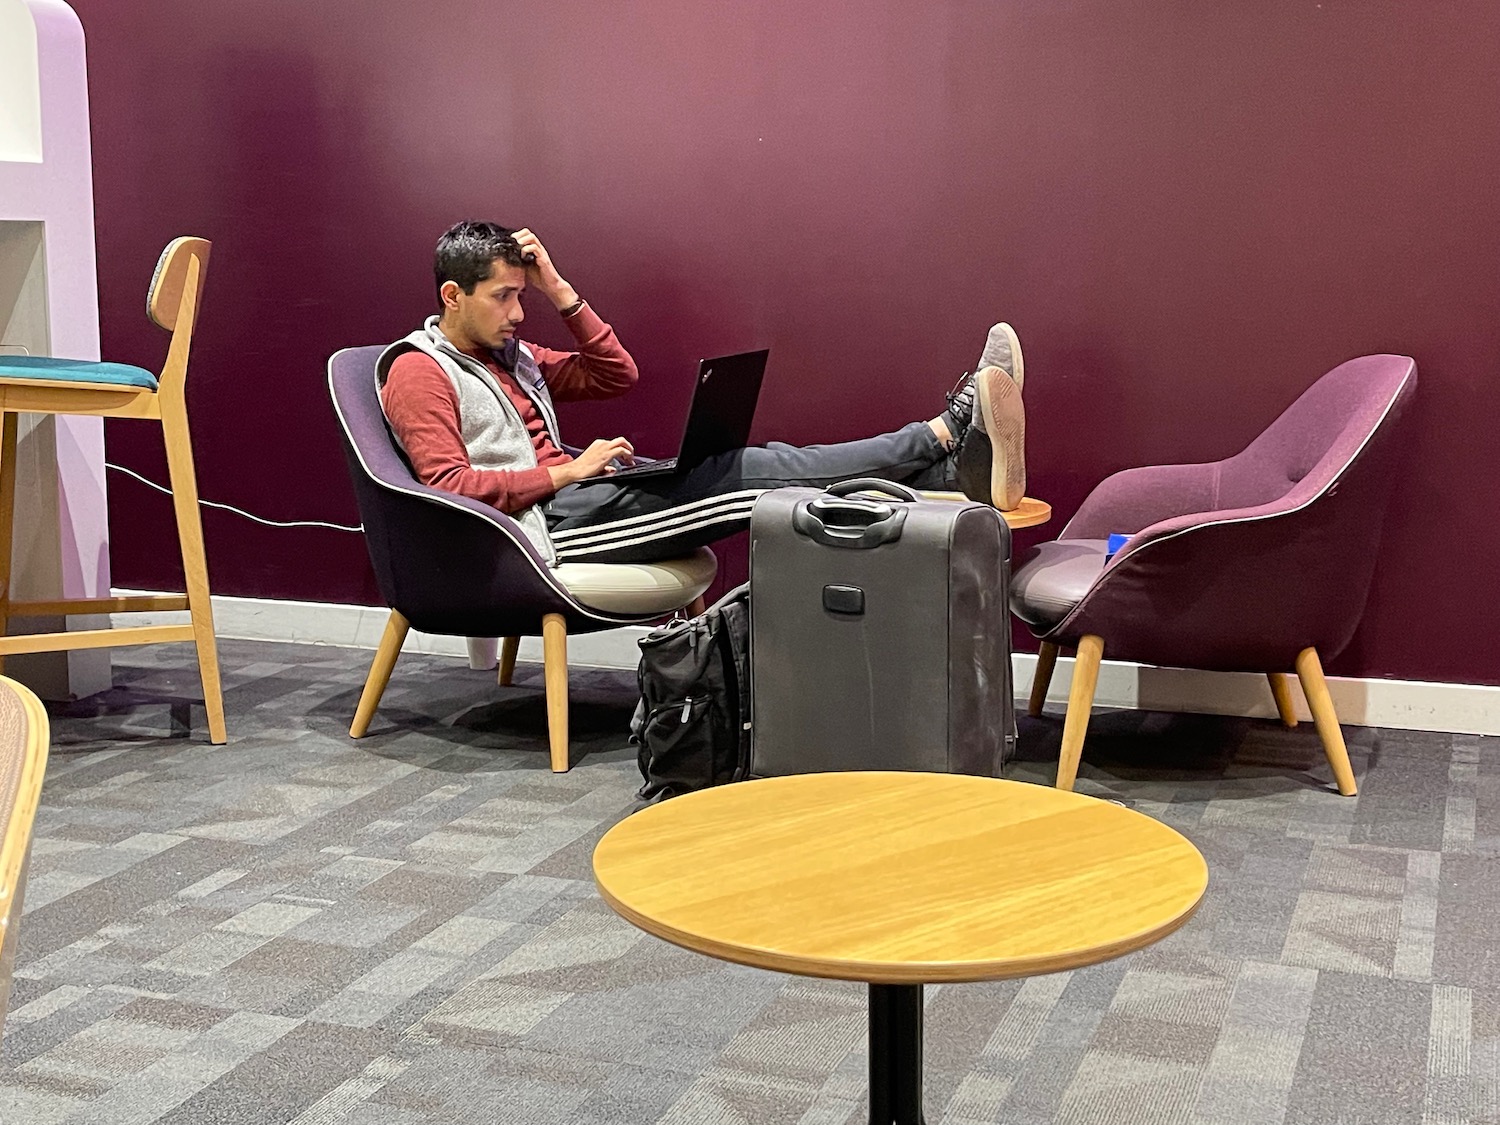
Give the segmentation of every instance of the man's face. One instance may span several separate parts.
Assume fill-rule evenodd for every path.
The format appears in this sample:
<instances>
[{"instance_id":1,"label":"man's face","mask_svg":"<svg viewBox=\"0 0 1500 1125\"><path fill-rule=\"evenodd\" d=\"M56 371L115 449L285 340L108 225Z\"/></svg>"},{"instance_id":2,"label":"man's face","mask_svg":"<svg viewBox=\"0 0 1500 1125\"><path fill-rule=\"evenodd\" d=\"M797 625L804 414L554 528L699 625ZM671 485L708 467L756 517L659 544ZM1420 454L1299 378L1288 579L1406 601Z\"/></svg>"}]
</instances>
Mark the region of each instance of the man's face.
<instances>
[{"instance_id":1,"label":"man's face","mask_svg":"<svg viewBox=\"0 0 1500 1125\"><path fill-rule=\"evenodd\" d=\"M476 284L472 293L466 294L455 283L444 286L445 310L452 319L451 323L472 344L483 348L498 349L514 336L524 317L520 299L527 283L524 267L510 265L498 259L491 263L491 276Z\"/></svg>"}]
</instances>

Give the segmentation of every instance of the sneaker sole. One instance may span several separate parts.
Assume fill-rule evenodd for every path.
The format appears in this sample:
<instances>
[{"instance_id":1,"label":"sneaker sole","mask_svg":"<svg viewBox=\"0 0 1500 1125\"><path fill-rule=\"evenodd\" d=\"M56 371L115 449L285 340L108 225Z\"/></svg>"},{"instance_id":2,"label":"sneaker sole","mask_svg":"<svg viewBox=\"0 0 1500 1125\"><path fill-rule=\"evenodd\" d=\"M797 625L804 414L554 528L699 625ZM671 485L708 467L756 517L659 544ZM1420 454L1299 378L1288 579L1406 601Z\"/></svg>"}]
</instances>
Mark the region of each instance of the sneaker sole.
<instances>
[{"instance_id":1,"label":"sneaker sole","mask_svg":"<svg viewBox=\"0 0 1500 1125\"><path fill-rule=\"evenodd\" d=\"M1014 329L1007 323L1002 322L998 326L1007 338L1011 352L1013 370L1010 374L1019 392L1024 389L1024 364L1019 339Z\"/></svg>"},{"instance_id":2,"label":"sneaker sole","mask_svg":"<svg viewBox=\"0 0 1500 1125\"><path fill-rule=\"evenodd\" d=\"M978 374L976 405L992 447L990 479L991 502L1002 511L1009 511L1018 507L1024 497L1026 485L1025 458L1025 416L1020 387L1002 368L987 368ZM1016 368L1020 370L1018 351Z\"/></svg>"}]
</instances>

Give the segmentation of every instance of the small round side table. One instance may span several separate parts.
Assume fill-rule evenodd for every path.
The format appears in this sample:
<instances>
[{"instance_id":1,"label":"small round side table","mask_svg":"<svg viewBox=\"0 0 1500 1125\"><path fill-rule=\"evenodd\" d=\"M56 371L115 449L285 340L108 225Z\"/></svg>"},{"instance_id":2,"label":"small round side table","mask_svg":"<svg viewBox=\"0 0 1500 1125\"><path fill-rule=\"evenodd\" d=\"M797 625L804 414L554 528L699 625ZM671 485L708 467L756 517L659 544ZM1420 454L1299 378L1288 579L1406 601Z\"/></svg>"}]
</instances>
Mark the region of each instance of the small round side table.
<instances>
[{"instance_id":1,"label":"small round side table","mask_svg":"<svg viewBox=\"0 0 1500 1125\"><path fill-rule=\"evenodd\" d=\"M1052 511L1051 506L1046 501L1027 496L1015 509L1000 512L1012 530L1037 526L1050 522ZM919 493L927 500L965 501L969 498L964 493L951 491L923 491Z\"/></svg>"},{"instance_id":2,"label":"small round side table","mask_svg":"<svg viewBox=\"0 0 1500 1125\"><path fill-rule=\"evenodd\" d=\"M1182 926L1198 906L1207 884L1207 864L1194 846L1174 829L1127 808L1069 791L993 778L928 773L846 772L778 777L701 790L639 811L607 831L594 852L594 873L602 896L623 917L654 936L713 957L775 971L868 982L871 1125L922 1125L922 985L1021 977L1087 966L1148 946Z\"/></svg>"}]
</instances>

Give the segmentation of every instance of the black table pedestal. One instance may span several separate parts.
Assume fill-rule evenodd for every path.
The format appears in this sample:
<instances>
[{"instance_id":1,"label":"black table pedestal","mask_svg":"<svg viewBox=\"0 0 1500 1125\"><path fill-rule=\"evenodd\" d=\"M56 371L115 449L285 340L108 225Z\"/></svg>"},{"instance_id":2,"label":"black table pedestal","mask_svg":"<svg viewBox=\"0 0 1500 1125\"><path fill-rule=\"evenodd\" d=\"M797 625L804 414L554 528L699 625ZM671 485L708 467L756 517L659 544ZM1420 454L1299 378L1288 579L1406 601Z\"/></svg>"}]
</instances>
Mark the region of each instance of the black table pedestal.
<instances>
[{"instance_id":1,"label":"black table pedestal","mask_svg":"<svg viewBox=\"0 0 1500 1125\"><path fill-rule=\"evenodd\" d=\"M921 985L870 984L869 989L869 1027L870 1125L925 1125L922 1110L922 1034L923 990Z\"/></svg>"}]
</instances>

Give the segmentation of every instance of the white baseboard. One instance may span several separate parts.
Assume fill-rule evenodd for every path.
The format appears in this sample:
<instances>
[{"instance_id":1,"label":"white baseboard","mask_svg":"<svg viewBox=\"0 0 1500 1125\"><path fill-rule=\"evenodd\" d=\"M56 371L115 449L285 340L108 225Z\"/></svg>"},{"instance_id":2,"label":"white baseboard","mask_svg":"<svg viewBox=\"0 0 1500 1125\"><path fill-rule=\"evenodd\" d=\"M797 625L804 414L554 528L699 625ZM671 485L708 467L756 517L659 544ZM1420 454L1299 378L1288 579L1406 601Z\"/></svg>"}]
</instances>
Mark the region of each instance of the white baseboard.
<instances>
[{"instance_id":1,"label":"white baseboard","mask_svg":"<svg viewBox=\"0 0 1500 1125\"><path fill-rule=\"evenodd\" d=\"M1500 735L1500 687L1406 680L1327 677L1341 724L1469 734ZM1270 718L1277 714L1265 676L1245 673L1219 673L1147 666L1106 660L1102 663L1094 701L1096 707ZM1059 658L1047 702L1065 707L1072 674L1072 658ZM1013 664L1018 699L1028 697L1038 658L1033 654L1016 654ZM1310 721L1310 715L1294 675L1288 675L1299 718Z\"/></svg>"},{"instance_id":2,"label":"white baseboard","mask_svg":"<svg viewBox=\"0 0 1500 1125\"><path fill-rule=\"evenodd\" d=\"M1343 724L1489 735L1500 734L1500 687L1420 681L1329 677L1328 684ZM1264 676L1159 668L1105 660L1099 676L1095 706L1268 718L1277 714ZM297 642L372 649L377 646L389 613L386 608L214 596L216 633L225 638ZM569 662L581 666L634 670L640 657L636 641L648 631L645 627L631 626L568 638ZM468 658L475 662L464 639L411 632L402 651ZM1019 699L1028 696L1037 660L1034 654L1017 654L1014 660L1015 690ZM1064 657L1058 661L1048 703L1065 705L1073 661ZM185 622L186 613L130 614L129 624ZM519 659L541 662L540 639L523 638ZM1300 691L1293 690L1301 718L1310 719ZM479 666L494 664L480 652Z\"/></svg>"}]
</instances>

